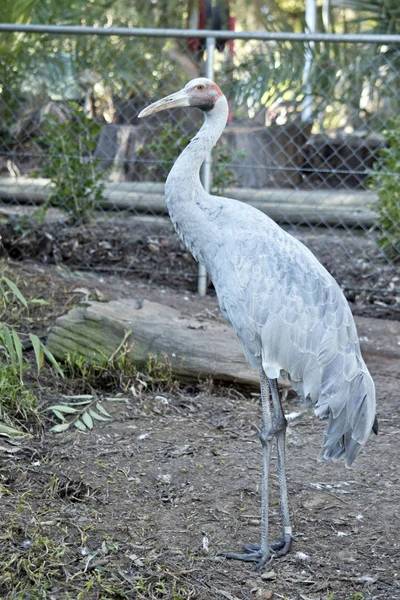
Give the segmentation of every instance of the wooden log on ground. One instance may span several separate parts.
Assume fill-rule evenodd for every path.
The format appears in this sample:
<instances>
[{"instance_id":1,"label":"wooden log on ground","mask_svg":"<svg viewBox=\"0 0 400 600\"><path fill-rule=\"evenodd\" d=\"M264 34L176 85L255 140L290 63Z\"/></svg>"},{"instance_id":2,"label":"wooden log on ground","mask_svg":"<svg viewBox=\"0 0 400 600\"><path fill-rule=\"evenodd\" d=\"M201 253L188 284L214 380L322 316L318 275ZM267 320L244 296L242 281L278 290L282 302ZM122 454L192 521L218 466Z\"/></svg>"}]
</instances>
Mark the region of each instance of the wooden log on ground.
<instances>
[{"instance_id":1,"label":"wooden log on ground","mask_svg":"<svg viewBox=\"0 0 400 600\"><path fill-rule=\"evenodd\" d=\"M249 203L280 223L306 223L332 225L361 225L368 228L376 223L376 214L369 206L377 199L374 192L333 190L257 189L243 188L230 188L225 191L225 196ZM105 184L105 199L98 207L107 210L124 210L140 214L167 215L164 194L164 185L156 182L118 183ZM0 201L39 204L45 201L51 185L49 179L22 179L0 178Z\"/></svg>"},{"instance_id":2,"label":"wooden log on ground","mask_svg":"<svg viewBox=\"0 0 400 600\"><path fill-rule=\"evenodd\" d=\"M68 355L84 357L88 362L106 363L112 356L116 358L119 352L129 351L130 358L139 366L147 362L149 356L153 355L170 366L173 377L183 380L204 380L211 377L216 381L229 382L259 390L258 370L249 367L237 338L230 325L188 316L173 308L151 301L120 300L107 303L94 302L87 306L81 306L58 318L48 337L47 346L57 359L64 360ZM392 369L399 369L400 359L400 322L363 317L355 317L363 355L369 365L377 361L390 361Z\"/></svg>"},{"instance_id":3,"label":"wooden log on ground","mask_svg":"<svg viewBox=\"0 0 400 600\"><path fill-rule=\"evenodd\" d=\"M252 388L258 388L259 384L258 370L250 368L246 361L240 344L230 325L186 316L177 310L160 304L148 301L121 300L107 303L94 302L87 306L81 306L58 318L48 337L47 347L57 359L64 360L69 355L82 356L90 362L104 362L123 349L128 349L131 359L139 365L145 364L150 355L155 355L162 362L169 363L174 377L184 380L204 380L210 377L217 381L232 382Z\"/></svg>"}]
</instances>

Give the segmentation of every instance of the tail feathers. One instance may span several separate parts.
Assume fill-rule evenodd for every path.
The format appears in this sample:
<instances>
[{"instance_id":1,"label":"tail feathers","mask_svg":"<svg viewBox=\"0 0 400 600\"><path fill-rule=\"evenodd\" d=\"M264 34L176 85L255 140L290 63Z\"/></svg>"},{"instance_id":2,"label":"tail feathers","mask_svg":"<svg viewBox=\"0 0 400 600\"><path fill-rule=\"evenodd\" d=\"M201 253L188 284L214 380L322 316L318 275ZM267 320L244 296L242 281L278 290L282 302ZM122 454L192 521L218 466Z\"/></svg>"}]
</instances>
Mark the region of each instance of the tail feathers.
<instances>
[{"instance_id":1,"label":"tail feathers","mask_svg":"<svg viewBox=\"0 0 400 600\"><path fill-rule=\"evenodd\" d=\"M372 428L373 433L376 435L378 435L379 427L378 420L376 416L375 415L375 419Z\"/></svg>"},{"instance_id":2,"label":"tail feathers","mask_svg":"<svg viewBox=\"0 0 400 600\"><path fill-rule=\"evenodd\" d=\"M319 458L334 461L343 459L348 467L353 463L359 452L367 440L372 430L376 433L378 428L375 412L375 388L368 371L364 364L364 369L359 371L349 384L347 389L340 389L338 393L323 395L318 400L316 407L317 416L329 416L329 421L324 436L322 451ZM321 415L322 410L325 414Z\"/></svg>"},{"instance_id":3,"label":"tail feathers","mask_svg":"<svg viewBox=\"0 0 400 600\"><path fill-rule=\"evenodd\" d=\"M325 432L322 450L319 458L334 461L344 459L347 467L351 466L372 430L377 433L378 428L376 416L371 414L369 398L366 395L358 404L357 408L349 413L345 406L339 414L333 415L332 411L329 411L329 422Z\"/></svg>"},{"instance_id":4,"label":"tail feathers","mask_svg":"<svg viewBox=\"0 0 400 600\"><path fill-rule=\"evenodd\" d=\"M344 459L345 461L346 467L350 467L356 458L363 445L353 438L349 432L348 432L335 442L327 444L325 442L318 460L330 460L335 462Z\"/></svg>"}]
</instances>

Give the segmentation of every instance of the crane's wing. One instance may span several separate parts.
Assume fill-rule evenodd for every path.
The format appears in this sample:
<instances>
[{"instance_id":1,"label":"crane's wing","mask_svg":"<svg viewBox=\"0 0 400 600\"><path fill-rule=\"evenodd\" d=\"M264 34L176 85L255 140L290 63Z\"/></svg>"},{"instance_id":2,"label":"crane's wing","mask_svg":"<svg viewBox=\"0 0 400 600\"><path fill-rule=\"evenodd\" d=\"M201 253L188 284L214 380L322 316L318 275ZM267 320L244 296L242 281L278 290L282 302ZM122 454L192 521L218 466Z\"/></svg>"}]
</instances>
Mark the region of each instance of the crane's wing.
<instances>
[{"instance_id":1,"label":"crane's wing","mask_svg":"<svg viewBox=\"0 0 400 600\"><path fill-rule=\"evenodd\" d=\"M248 361L254 366L262 364L268 377L277 378L282 370L288 374L293 387L304 400L311 400L319 417L329 417L322 454L327 459L345 458L347 466L351 464L370 433L375 417L375 393L373 381L361 356L356 327L348 304L338 285L307 248L261 213L241 204L235 225L227 226L228 214L224 215L224 237L216 247L214 256L208 268L217 292L222 312L232 324L242 344Z\"/></svg>"}]
</instances>

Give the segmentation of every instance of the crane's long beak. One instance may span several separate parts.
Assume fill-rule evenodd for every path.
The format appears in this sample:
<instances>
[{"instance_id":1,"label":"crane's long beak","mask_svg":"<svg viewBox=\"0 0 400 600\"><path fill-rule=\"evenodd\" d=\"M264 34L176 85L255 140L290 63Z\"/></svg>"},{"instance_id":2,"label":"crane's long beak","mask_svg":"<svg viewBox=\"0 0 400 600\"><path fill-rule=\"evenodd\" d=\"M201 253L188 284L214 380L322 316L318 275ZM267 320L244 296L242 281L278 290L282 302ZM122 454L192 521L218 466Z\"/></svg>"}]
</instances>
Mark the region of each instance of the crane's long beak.
<instances>
[{"instance_id":1,"label":"crane's long beak","mask_svg":"<svg viewBox=\"0 0 400 600\"><path fill-rule=\"evenodd\" d=\"M146 117L152 114L171 108L181 107L185 107L189 106L189 101L187 93L185 89L183 89L171 95L157 101L153 103L144 109L139 113L138 118Z\"/></svg>"}]
</instances>

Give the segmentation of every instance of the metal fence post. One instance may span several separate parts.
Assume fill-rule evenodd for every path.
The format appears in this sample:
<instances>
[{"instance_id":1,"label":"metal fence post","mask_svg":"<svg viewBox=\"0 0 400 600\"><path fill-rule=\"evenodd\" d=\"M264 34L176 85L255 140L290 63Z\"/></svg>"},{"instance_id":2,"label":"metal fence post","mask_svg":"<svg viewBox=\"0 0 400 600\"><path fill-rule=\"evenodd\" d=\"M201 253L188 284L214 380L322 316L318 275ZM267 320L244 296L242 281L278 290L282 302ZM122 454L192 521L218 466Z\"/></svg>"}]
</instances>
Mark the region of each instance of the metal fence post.
<instances>
[{"instance_id":1,"label":"metal fence post","mask_svg":"<svg viewBox=\"0 0 400 600\"><path fill-rule=\"evenodd\" d=\"M214 78L214 61L215 39L214 37L206 37L206 65L205 74L207 78L213 80ZM211 188L212 174L211 170L212 168L212 157L210 152L206 158L205 162L203 164L201 174L202 183L205 191L209 193ZM205 296L207 288L207 271L203 265L199 264L198 271L198 284L197 288L199 296Z\"/></svg>"},{"instance_id":2,"label":"metal fence post","mask_svg":"<svg viewBox=\"0 0 400 600\"><path fill-rule=\"evenodd\" d=\"M305 61L303 73L304 96L302 114L302 121L305 122L309 121L312 117L313 106L312 87L310 81L310 77L313 63L315 43L311 40L305 48ZM306 0L306 27L308 32L312 34L316 33L317 20L316 1L314 0Z\"/></svg>"}]
</instances>

